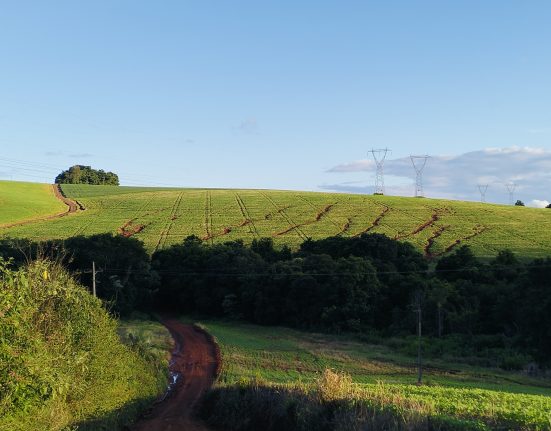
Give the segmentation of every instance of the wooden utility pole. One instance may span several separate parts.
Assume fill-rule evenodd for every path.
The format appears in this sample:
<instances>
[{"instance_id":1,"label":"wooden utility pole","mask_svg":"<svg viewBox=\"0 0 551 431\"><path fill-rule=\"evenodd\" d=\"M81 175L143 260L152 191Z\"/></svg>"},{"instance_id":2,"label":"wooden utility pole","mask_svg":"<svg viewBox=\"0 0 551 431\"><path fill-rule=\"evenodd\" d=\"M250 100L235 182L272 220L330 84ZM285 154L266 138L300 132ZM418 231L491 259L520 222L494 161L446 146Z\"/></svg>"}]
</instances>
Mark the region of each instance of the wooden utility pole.
<instances>
[{"instance_id":1,"label":"wooden utility pole","mask_svg":"<svg viewBox=\"0 0 551 431\"><path fill-rule=\"evenodd\" d=\"M103 272L103 270L96 270L95 261L93 261L92 264L92 270L90 271L83 271L86 273L91 273L92 275L92 292L95 297L97 297L96 288L96 274L99 273Z\"/></svg>"},{"instance_id":2,"label":"wooden utility pole","mask_svg":"<svg viewBox=\"0 0 551 431\"><path fill-rule=\"evenodd\" d=\"M417 360L418 364L418 379L417 384L422 385L423 368L422 367L422 311L419 297L418 307L416 311L418 318L418 331L417 329L418 335L418 356Z\"/></svg>"},{"instance_id":3,"label":"wooden utility pole","mask_svg":"<svg viewBox=\"0 0 551 431\"><path fill-rule=\"evenodd\" d=\"M92 263L92 267L93 285L93 296L96 297L97 297L96 290L96 276L95 261L93 261Z\"/></svg>"}]
</instances>

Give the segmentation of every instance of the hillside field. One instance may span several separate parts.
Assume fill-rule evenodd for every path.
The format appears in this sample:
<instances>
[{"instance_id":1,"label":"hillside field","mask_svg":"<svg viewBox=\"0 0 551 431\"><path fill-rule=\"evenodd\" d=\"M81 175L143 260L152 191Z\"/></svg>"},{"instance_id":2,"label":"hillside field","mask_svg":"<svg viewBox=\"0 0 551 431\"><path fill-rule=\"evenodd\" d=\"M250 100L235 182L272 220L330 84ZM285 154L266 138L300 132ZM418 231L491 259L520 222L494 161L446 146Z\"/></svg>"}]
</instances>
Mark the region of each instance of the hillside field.
<instances>
[{"instance_id":1,"label":"hillside field","mask_svg":"<svg viewBox=\"0 0 551 431\"><path fill-rule=\"evenodd\" d=\"M265 327L221 320L206 320L201 324L214 335L221 348L222 360L222 373L215 388L224 391L232 388L259 387L277 387L281 391L297 389L307 392L314 390L325 370L348 374L352 380L351 393L343 396L376 403L391 404L406 417L408 408L433 416L452 417L473 425L464 429L548 430L551 426L551 380L533 379L520 374L458 362L451 357L425 360L424 386L416 386L415 356L405 353L402 345L408 342L404 339L385 340L385 344L362 342L344 336L310 333L284 328Z\"/></svg>"},{"instance_id":2,"label":"hillside field","mask_svg":"<svg viewBox=\"0 0 551 431\"><path fill-rule=\"evenodd\" d=\"M437 257L455 249L460 244L468 244L479 257L492 257L501 249L511 249L524 259L551 255L551 210L435 199L290 191L150 188L106 186L62 185L63 193L80 204L81 210L67 217L38 221L20 226L0 227L0 237L28 238L38 240L111 232L140 239L150 252L181 242L186 236L195 235L209 243L215 243L240 239L249 244L254 238L272 237L275 243L295 248L307 238L318 239L333 235L354 236L367 232L385 234L391 238L410 242L428 257ZM0 214L0 225L50 212L54 213L63 207L46 185L10 182L1 182L2 199L12 199L7 207L3 202Z\"/></svg>"},{"instance_id":3,"label":"hillside field","mask_svg":"<svg viewBox=\"0 0 551 431\"><path fill-rule=\"evenodd\" d=\"M24 221L35 220L52 214L61 213L66 210L66 206L59 200L55 198L52 185L22 182L0 181L0 229L8 225Z\"/></svg>"}]
</instances>

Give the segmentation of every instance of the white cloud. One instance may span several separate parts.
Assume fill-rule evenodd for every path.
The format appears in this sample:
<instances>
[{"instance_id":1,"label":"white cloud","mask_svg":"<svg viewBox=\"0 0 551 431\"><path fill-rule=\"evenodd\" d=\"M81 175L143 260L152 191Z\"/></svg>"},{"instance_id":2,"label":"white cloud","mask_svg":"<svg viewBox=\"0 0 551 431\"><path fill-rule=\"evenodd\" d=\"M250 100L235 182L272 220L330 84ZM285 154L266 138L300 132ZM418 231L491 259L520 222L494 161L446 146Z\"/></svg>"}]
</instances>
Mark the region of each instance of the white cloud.
<instances>
[{"instance_id":1,"label":"white cloud","mask_svg":"<svg viewBox=\"0 0 551 431\"><path fill-rule=\"evenodd\" d=\"M539 200L534 197L551 199L551 151L542 148L516 147L492 148L451 156L432 156L428 161L423 174L425 195L435 197L475 200L481 199L476 184L488 184L487 200L495 202L508 202L508 196L505 184L514 181L517 185L514 198L519 198L526 201ZM336 173L364 173L366 191L371 192L375 168L373 161L367 160L358 160L333 167L327 172ZM408 179L411 184L415 178L415 172L408 157L386 161L384 166L385 174ZM344 191L359 191L357 186L352 186L341 183L322 186L322 188ZM393 189L391 185L387 185L387 194L402 194L403 187ZM413 193L413 184L408 194Z\"/></svg>"},{"instance_id":2,"label":"white cloud","mask_svg":"<svg viewBox=\"0 0 551 431\"><path fill-rule=\"evenodd\" d=\"M545 208L550 205L550 202L546 200L542 200L534 199L527 205L529 206L537 208Z\"/></svg>"}]
</instances>

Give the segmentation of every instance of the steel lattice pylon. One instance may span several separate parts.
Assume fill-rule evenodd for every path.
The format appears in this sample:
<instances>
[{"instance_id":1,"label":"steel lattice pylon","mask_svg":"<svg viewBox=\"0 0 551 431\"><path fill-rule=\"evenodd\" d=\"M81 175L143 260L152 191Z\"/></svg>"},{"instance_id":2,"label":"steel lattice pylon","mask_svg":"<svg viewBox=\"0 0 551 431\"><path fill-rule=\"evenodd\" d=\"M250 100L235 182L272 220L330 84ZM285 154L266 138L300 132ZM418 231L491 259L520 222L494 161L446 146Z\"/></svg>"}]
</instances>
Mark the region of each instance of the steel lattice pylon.
<instances>
[{"instance_id":1,"label":"steel lattice pylon","mask_svg":"<svg viewBox=\"0 0 551 431\"><path fill-rule=\"evenodd\" d=\"M509 201L511 205L514 205L515 201L514 200L514 195L517 184L513 182L510 182L505 184L506 187L509 195Z\"/></svg>"},{"instance_id":2,"label":"steel lattice pylon","mask_svg":"<svg viewBox=\"0 0 551 431\"><path fill-rule=\"evenodd\" d=\"M477 186L481 196L481 202L484 203L486 202L486 193L489 185L487 184L478 184L478 186Z\"/></svg>"},{"instance_id":3,"label":"steel lattice pylon","mask_svg":"<svg viewBox=\"0 0 551 431\"><path fill-rule=\"evenodd\" d=\"M424 197L423 186L423 181L422 179L423 171L426 165L427 161L430 157L429 155L411 155L410 158L414 169L416 173L416 178L415 197Z\"/></svg>"},{"instance_id":4,"label":"steel lattice pylon","mask_svg":"<svg viewBox=\"0 0 551 431\"><path fill-rule=\"evenodd\" d=\"M385 193L384 178L384 172L383 167L387 154L391 151L387 148L383 149L373 149L369 151L372 155L376 165L375 186L374 193L382 195Z\"/></svg>"}]
</instances>

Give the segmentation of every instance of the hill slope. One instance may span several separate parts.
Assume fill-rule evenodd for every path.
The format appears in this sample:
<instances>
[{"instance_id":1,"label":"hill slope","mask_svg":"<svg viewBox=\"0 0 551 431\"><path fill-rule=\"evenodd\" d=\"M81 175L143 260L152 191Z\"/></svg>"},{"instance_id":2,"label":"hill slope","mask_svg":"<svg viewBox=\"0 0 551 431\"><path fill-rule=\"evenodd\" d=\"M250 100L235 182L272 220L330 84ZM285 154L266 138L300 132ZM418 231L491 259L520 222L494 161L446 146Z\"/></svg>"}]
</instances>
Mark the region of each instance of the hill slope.
<instances>
[{"instance_id":1,"label":"hill slope","mask_svg":"<svg viewBox=\"0 0 551 431\"><path fill-rule=\"evenodd\" d=\"M421 199L397 197L287 191L177 189L135 188L131 187L63 185L65 195L76 200L86 209L68 217L8 228L0 228L0 236L23 237L35 239L62 238L76 235L115 232L142 240L150 252L180 242L189 235L195 235L210 243L241 239L247 243L258 237L273 237L276 244L286 244L294 248L307 238L317 239L333 235L354 236L365 232L385 234L392 238L410 242L429 257L437 257L452 250L460 244L468 244L479 257L493 256L500 250L508 248L522 256L530 258L551 255L551 211L538 209L435 199ZM4 188L10 188L9 183L4 183Z\"/></svg>"},{"instance_id":2,"label":"hill slope","mask_svg":"<svg viewBox=\"0 0 551 431\"><path fill-rule=\"evenodd\" d=\"M60 213L66 210L66 206L54 196L54 190L53 185L32 183L4 181L0 181L0 228L4 226L25 221L38 219L53 214Z\"/></svg>"}]
</instances>

